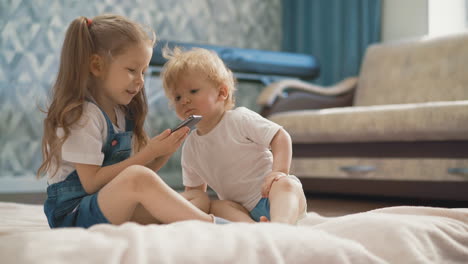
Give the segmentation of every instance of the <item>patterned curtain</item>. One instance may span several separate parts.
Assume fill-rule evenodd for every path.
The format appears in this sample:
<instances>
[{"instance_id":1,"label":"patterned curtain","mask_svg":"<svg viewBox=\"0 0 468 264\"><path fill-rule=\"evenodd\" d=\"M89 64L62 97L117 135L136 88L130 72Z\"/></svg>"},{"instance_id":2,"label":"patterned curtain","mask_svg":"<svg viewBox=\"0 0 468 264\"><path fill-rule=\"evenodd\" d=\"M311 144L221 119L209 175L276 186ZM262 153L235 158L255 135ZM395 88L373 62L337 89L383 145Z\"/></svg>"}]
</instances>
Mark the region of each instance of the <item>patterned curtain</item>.
<instances>
[{"instance_id":1,"label":"patterned curtain","mask_svg":"<svg viewBox=\"0 0 468 264\"><path fill-rule=\"evenodd\" d=\"M283 34L282 49L286 51L311 54L317 57L321 66L320 77L313 82L324 85L331 85L346 77L358 75L363 55L368 45L380 41L381 25L381 0L282 0L283 19L282 24Z\"/></svg>"}]
</instances>

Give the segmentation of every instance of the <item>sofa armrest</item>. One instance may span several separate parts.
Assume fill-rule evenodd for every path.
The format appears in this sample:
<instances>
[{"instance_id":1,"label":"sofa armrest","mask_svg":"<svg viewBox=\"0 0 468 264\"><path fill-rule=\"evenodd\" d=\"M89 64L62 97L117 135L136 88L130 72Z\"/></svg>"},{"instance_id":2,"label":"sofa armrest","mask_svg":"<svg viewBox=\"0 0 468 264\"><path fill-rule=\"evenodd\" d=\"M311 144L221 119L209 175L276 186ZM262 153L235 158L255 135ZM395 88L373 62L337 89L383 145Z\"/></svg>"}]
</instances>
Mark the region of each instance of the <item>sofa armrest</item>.
<instances>
[{"instance_id":1,"label":"sofa armrest","mask_svg":"<svg viewBox=\"0 0 468 264\"><path fill-rule=\"evenodd\" d=\"M334 85L326 87L312 84L296 79L287 79L275 82L267 86L260 94L257 99L257 104L264 107L268 107L272 106L276 99L281 96L283 92L287 89L293 89L298 90L309 93L314 94L326 96L336 96L341 95L350 91L356 88L358 79L357 77L349 77Z\"/></svg>"}]
</instances>

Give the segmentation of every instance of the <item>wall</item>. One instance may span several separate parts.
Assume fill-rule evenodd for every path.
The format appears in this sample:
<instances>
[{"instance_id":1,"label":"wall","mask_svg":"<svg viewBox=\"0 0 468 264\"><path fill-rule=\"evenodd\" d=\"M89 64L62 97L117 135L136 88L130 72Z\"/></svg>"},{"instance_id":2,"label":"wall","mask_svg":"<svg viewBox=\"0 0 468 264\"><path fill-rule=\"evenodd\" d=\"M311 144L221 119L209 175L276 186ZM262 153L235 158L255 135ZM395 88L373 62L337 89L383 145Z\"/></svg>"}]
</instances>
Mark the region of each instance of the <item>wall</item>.
<instances>
[{"instance_id":1,"label":"wall","mask_svg":"<svg viewBox=\"0 0 468 264\"><path fill-rule=\"evenodd\" d=\"M467 21L467 0L452 0L448 1L428 0L428 6L429 4L428 13L429 18L428 25L428 29L429 35L434 36L456 33L462 31L466 31Z\"/></svg>"},{"instance_id":2,"label":"wall","mask_svg":"<svg viewBox=\"0 0 468 264\"><path fill-rule=\"evenodd\" d=\"M405 0L383 0L382 7L382 42L394 41L407 38L421 37L428 34L428 4L427 0L413 0L409 1Z\"/></svg>"},{"instance_id":3,"label":"wall","mask_svg":"<svg viewBox=\"0 0 468 264\"><path fill-rule=\"evenodd\" d=\"M44 106L49 90L53 83L56 74L61 45L67 25L77 16L92 17L101 13L117 13L151 26L155 29L160 39L173 40L258 49L279 50L281 41L281 20L280 0L236 0L150 0L62 1L11 0L13 1L0 1L0 192L45 190L45 181L37 182L33 176L41 161L40 147L44 114L38 111L38 107ZM160 79L148 76L147 87L150 103L150 111L147 124L148 133L154 135L179 122L169 108L161 90ZM255 98L262 87L257 84L248 83L239 85L238 104L256 109ZM180 186L180 172L179 159L180 153L176 153L161 173L164 179L176 187Z\"/></svg>"},{"instance_id":4,"label":"wall","mask_svg":"<svg viewBox=\"0 0 468 264\"><path fill-rule=\"evenodd\" d=\"M382 11L382 41L384 42L401 40L407 38L416 38L426 36L436 37L442 35L452 34L466 31L468 23L467 18L468 0L452 0L448 1L436 0L414 0L410 1L402 0L383 0Z\"/></svg>"}]
</instances>

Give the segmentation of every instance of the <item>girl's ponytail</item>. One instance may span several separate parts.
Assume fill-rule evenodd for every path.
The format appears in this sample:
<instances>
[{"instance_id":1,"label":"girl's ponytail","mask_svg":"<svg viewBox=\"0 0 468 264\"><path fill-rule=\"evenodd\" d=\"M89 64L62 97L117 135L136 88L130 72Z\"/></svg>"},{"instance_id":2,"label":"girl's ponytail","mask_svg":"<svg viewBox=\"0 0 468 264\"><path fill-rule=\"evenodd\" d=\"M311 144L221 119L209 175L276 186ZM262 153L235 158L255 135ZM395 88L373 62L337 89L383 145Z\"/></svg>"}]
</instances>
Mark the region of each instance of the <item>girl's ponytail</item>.
<instances>
[{"instance_id":1,"label":"girl's ponytail","mask_svg":"<svg viewBox=\"0 0 468 264\"><path fill-rule=\"evenodd\" d=\"M48 171L53 163L61 158L61 148L65 139L70 135L70 126L77 121L78 121L82 114L84 101L88 93L90 57L94 49L90 27L93 26L86 17L79 17L72 21L67 30L64 40L61 53L60 62L57 78L53 87L51 104L48 109L47 116L44 121L44 133L42 143L42 152L44 160L37 172L37 176L39 177ZM58 127L62 128L64 132L64 136L58 139L57 132Z\"/></svg>"}]
</instances>

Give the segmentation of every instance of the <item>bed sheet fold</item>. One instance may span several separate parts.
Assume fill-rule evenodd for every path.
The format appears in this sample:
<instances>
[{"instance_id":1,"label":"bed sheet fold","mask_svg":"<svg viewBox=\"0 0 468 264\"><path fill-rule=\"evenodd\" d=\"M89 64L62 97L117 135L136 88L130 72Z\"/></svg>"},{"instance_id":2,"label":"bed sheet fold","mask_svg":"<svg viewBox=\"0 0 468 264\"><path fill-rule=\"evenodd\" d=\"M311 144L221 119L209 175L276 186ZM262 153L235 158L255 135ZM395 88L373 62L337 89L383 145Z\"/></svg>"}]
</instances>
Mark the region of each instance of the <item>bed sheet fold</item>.
<instances>
[{"instance_id":1,"label":"bed sheet fold","mask_svg":"<svg viewBox=\"0 0 468 264\"><path fill-rule=\"evenodd\" d=\"M215 225L198 221L186 221L165 225L153 225L143 226L132 222L117 226L106 224L97 225L88 229L76 228L49 229L41 206L0 202L0 257L3 263L207 263L416 263L468 263L468 209L452 209L408 206L392 207L338 217L327 218L311 212L297 226L269 223L250 224L236 223L225 225Z\"/></svg>"}]
</instances>

